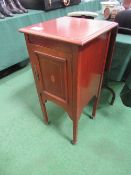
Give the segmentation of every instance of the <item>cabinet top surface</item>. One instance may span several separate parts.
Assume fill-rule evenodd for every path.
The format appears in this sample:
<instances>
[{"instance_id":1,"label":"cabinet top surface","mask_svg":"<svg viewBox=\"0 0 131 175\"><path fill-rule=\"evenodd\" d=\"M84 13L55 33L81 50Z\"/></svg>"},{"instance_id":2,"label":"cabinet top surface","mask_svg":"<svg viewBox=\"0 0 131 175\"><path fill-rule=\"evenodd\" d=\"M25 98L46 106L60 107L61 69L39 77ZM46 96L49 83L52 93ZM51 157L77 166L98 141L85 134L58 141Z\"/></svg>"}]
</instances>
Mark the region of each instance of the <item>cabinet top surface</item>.
<instances>
[{"instance_id":1,"label":"cabinet top surface","mask_svg":"<svg viewBox=\"0 0 131 175\"><path fill-rule=\"evenodd\" d=\"M94 20L81 18L67 17L61 17L55 19L40 23L20 29L19 31L28 34L30 34L43 37L46 38L50 38L54 39L71 43L79 45L83 45L91 40L104 33L110 30L118 25L117 23L113 22L98 20Z\"/></svg>"}]
</instances>

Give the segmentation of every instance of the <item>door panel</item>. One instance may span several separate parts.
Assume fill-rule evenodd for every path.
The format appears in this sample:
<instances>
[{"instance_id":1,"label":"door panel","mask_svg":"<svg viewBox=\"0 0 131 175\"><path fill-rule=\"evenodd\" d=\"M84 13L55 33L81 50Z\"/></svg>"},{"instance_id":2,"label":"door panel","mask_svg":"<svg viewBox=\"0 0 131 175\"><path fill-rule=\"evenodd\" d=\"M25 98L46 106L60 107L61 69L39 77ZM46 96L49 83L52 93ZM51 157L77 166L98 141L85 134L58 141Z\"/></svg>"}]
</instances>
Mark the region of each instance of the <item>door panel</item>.
<instances>
[{"instance_id":1,"label":"door panel","mask_svg":"<svg viewBox=\"0 0 131 175\"><path fill-rule=\"evenodd\" d=\"M40 68L40 71L42 75L43 79L43 93L48 96L49 96L54 99L55 98L56 98L63 101L67 102L67 81L68 73L67 66L67 62L66 58L61 58L54 56L49 55L38 51L35 51L35 53L38 59Z\"/></svg>"}]
</instances>

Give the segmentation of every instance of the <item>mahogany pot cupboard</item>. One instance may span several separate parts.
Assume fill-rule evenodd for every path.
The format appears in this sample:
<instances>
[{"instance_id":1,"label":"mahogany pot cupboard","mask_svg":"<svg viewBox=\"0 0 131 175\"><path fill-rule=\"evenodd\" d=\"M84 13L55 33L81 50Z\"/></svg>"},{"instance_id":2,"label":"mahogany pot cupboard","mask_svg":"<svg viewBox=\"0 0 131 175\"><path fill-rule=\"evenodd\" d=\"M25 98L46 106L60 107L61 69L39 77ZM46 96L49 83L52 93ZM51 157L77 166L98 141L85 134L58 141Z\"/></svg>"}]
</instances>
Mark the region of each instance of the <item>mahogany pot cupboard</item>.
<instances>
[{"instance_id":1,"label":"mahogany pot cupboard","mask_svg":"<svg viewBox=\"0 0 131 175\"><path fill-rule=\"evenodd\" d=\"M74 145L77 141L78 122L83 109L89 102L95 96L92 115L94 118L96 111L96 106L97 108L99 98L105 69L109 70L116 36L117 30L117 23L113 22L70 17L61 17L56 19L55 19L23 28L19 31L24 33L32 67L33 72L38 94L42 110L44 115L45 123L48 123L48 118L45 104L47 100L53 101L55 103L63 107L73 122L73 138L72 142Z\"/></svg>"}]
</instances>

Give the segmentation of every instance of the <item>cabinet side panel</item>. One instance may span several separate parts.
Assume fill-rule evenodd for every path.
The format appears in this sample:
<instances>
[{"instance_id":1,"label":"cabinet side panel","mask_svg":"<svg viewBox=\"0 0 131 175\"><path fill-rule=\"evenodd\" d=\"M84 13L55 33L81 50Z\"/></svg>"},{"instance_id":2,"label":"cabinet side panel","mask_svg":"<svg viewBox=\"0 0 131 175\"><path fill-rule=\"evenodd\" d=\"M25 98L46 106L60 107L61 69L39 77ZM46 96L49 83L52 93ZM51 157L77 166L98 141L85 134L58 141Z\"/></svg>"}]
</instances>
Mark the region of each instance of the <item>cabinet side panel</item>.
<instances>
[{"instance_id":1,"label":"cabinet side panel","mask_svg":"<svg viewBox=\"0 0 131 175\"><path fill-rule=\"evenodd\" d=\"M100 84L102 76L103 76L106 58L107 52L108 42L110 34L109 32L104 34L103 34L97 38L92 41L88 43L82 48L80 48L80 53L78 61L78 105L81 106L81 111L83 107L88 104L88 102L94 97L92 96L97 96L98 91Z\"/></svg>"}]
</instances>

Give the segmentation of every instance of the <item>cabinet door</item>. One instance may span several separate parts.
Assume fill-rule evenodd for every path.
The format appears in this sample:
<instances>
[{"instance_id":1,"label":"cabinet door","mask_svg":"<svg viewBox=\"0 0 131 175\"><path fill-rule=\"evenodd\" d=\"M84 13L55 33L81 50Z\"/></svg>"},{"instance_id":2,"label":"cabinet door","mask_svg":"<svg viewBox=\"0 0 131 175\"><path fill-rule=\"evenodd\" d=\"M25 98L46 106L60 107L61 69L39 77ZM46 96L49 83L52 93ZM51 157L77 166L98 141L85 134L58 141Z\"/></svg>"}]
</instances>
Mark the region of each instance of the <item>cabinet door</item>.
<instances>
[{"instance_id":1,"label":"cabinet door","mask_svg":"<svg viewBox=\"0 0 131 175\"><path fill-rule=\"evenodd\" d=\"M71 95L69 89L72 88L68 86L71 86L69 82L71 77L70 73L67 59L55 56L49 55L49 54L37 51L35 51L36 58L39 64L39 66L37 66L37 69L39 69L41 79L42 83L43 86L42 91L43 98L53 100L57 100L55 101L59 102L67 104L69 100L68 97Z\"/></svg>"}]
</instances>

